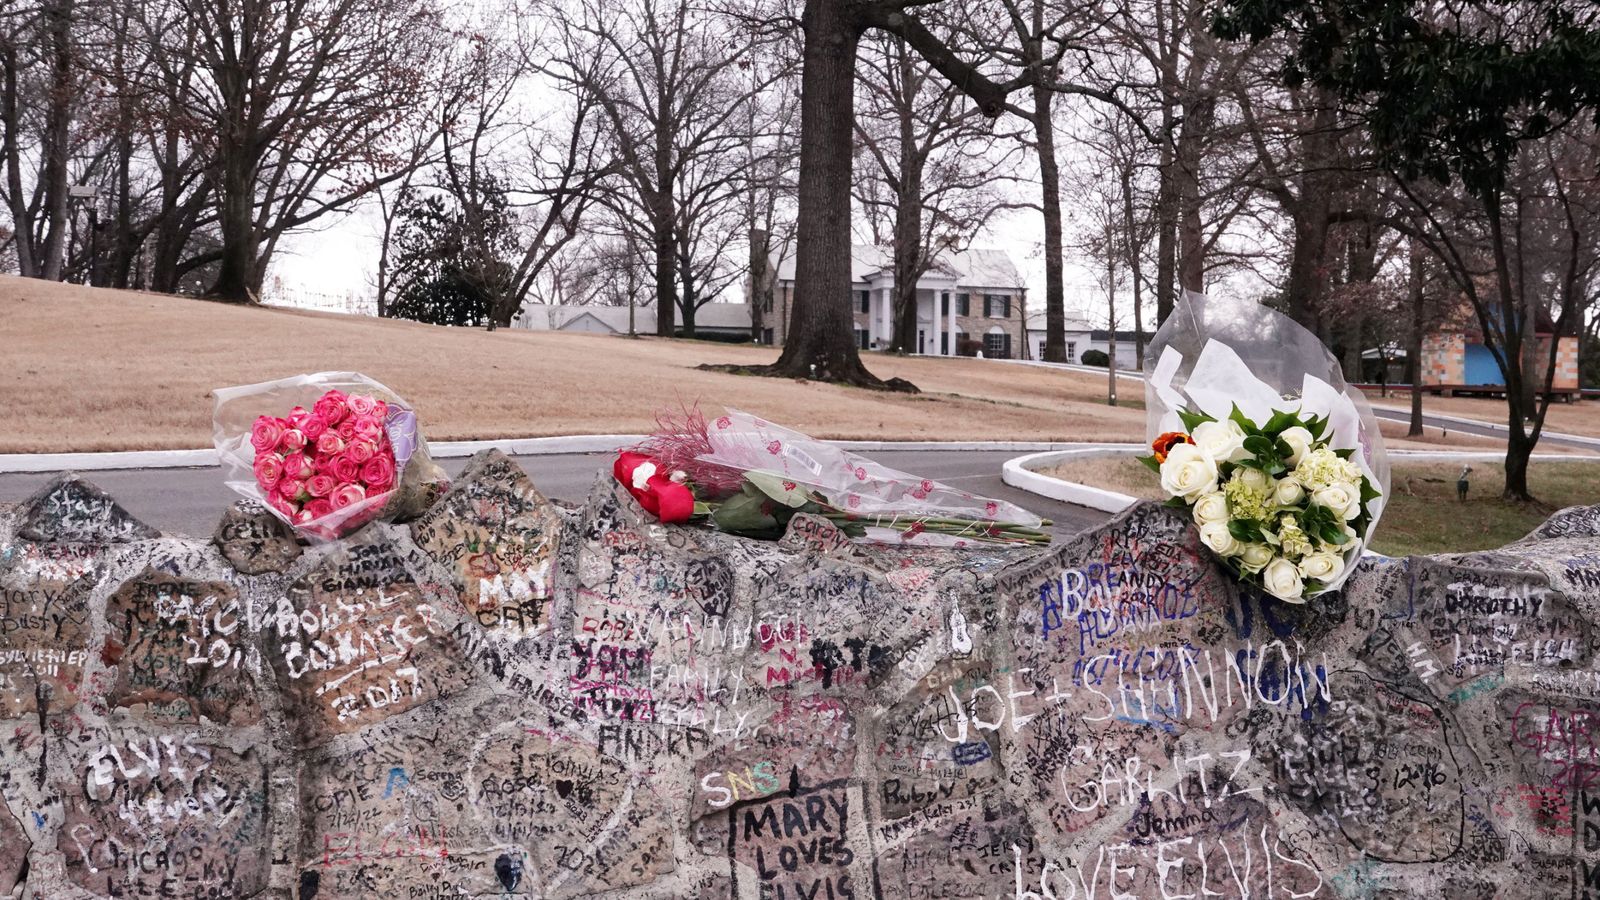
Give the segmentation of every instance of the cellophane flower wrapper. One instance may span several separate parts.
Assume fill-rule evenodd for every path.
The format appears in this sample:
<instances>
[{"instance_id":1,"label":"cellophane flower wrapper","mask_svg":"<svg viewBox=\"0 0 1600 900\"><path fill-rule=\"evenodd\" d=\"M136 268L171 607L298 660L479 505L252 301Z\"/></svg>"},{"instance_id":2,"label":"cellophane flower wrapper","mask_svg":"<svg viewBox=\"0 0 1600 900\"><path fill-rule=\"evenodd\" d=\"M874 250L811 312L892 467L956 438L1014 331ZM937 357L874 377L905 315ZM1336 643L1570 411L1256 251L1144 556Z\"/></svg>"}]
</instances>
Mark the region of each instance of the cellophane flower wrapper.
<instances>
[{"instance_id":1,"label":"cellophane flower wrapper","mask_svg":"<svg viewBox=\"0 0 1600 900\"><path fill-rule=\"evenodd\" d=\"M931 518L959 518L1011 523L1032 528L1042 527L1041 518L1013 504L981 496L884 466L867 458L758 417L731 408L710 423L707 434L713 451L699 456L701 460L741 471L766 472L794 482L818 494L831 507L865 517L880 517L914 522ZM867 525L864 542L934 546L956 546L964 543L962 536L924 532L908 535L896 529Z\"/></svg>"},{"instance_id":2,"label":"cellophane flower wrapper","mask_svg":"<svg viewBox=\"0 0 1600 900\"><path fill-rule=\"evenodd\" d=\"M306 538L319 543L339 538L374 520L394 521L415 518L450 487L448 475L432 459L411 405L378 381L355 372L324 372L295 376L273 381L214 390L213 439L225 476L225 484L240 495L256 500ZM298 526L269 502L259 487L253 469L255 451L250 440L252 426L259 415L282 416L297 405L310 409L322 395L333 388L348 394L364 394L386 402L390 408L383 427L395 455L395 487Z\"/></svg>"},{"instance_id":3,"label":"cellophane flower wrapper","mask_svg":"<svg viewBox=\"0 0 1600 900\"><path fill-rule=\"evenodd\" d=\"M1352 572L1353 564L1376 529L1390 491L1390 467L1378 423L1361 391L1346 384L1339 363L1315 335L1287 316L1248 299L1186 292L1154 337L1146 352L1147 442L1168 431L1186 431L1177 410L1198 411L1224 421L1235 407L1257 424L1265 423L1277 409L1327 417L1329 447L1354 450L1351 459L1382 493L1367 504L1372 517L1366 535L1345 553L1346 568L1325 590L1335 590Z\"/></svg>"}]
</instances>

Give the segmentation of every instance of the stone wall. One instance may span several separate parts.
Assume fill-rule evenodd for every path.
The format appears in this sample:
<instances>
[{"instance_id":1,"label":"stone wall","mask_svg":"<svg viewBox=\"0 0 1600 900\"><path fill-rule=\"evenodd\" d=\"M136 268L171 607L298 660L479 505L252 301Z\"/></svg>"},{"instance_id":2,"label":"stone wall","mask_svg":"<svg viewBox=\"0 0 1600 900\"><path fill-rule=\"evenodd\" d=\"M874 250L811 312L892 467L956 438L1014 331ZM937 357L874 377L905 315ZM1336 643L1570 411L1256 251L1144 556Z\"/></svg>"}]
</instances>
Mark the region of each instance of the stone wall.
<instances>
[{"instance_id":1,"label":"stone wall","mask_svg":"<svg viewBox=\"0 0 1600 900\"><path fill-rule=\"evenodd\" d=\"M481 455L435 509L411 525L370 527L348 542L303 548L258 510L231 508L211 541L157 536L84 481L62 480L0 519L0 896L75 897L753 897L813 900L870 898L1577 897L1600 891L1600 678L1590 629L1600 600L1600 508L1561 512L1528 539L1489 554L1366 562L1342 595L1299 609L1238 594L1171 511L1148 505L1049 551L956 552L859 547L822 521L801 519L780 544L652 524L603 476L581 509L552 506L508 459Z\"/></svg>"}]
</instances>

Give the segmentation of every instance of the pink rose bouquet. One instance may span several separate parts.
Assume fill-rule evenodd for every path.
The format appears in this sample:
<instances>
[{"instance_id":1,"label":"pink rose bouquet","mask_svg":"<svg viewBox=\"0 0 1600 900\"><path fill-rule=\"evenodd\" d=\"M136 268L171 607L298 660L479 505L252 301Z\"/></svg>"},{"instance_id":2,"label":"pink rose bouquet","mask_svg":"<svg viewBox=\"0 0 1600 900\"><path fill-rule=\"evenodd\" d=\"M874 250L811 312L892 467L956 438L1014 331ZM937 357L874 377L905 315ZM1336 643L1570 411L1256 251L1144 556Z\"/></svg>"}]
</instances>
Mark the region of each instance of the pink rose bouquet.
<instances>
[{"instance_id":1,"label":"pink rose bouquet","mask_svg":"<svg viewBox=\"0 0 1600 900\"><path fill-rule=\"evenodd\" d=\"M323 373L268 383L218 390L213 439L230 474L229 486L261 502L304 535L319 540L334 540L375 519L405 519L419 514L449 486L443 472L431 460L410 406L379 383L353 373Z\"/></svg>"}]
</instances>

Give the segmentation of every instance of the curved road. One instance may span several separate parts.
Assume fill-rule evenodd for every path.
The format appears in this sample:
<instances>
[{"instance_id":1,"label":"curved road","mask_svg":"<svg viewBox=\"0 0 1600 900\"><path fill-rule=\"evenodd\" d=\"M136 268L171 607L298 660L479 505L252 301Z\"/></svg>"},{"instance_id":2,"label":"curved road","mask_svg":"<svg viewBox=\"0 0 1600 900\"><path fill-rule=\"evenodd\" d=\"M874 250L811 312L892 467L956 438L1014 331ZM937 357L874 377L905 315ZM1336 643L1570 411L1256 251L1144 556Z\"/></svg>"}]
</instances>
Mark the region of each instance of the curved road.
<instances>
[{"instance_id":1,"label":"curved road","mask_svg":"<svg viewBox=\"0 0 1600 900\"><path fill-rule=\"evenodd\" d=\"M202 537L210 536L225 507L238 497L224 485L220 467L92 471L82 477L106 490L132 514L164 532ZM1059 539L1110 519L1110 514L1037 496L1006 485L1000 479L1002 462L1019 454L1013 451L948 451L902 450L866 452L862 454L893 468L941 481L985 496L1006 500L1054 521L1053 531ZM583 501L600 472L610 473L612 454L561 454L513 457L548 497L571 501ZM55 476L57 472L0 474L0 504L20 502ZM440 460L453 477L469 462L468 458Z\"/></svg>"},{"instance_id":2,"label":"curved road","mask_svg":"<svg viewBox=\"0 0 1600 900\"><path fill-rule=\"evenodd\" d=\"M1478 436L1504 439L1509 431L1508 426L1491 423L1471 421L1456 417L1441 417L1424 412L1423 421L1426 426ZM1541 432L1539 445L1551 444L1600 452L1600 439L1550 431ZM1410 412L1396 409L1373 407L1374 415L1385 420L1410 423Z\"/></svg>"}]
</instances>

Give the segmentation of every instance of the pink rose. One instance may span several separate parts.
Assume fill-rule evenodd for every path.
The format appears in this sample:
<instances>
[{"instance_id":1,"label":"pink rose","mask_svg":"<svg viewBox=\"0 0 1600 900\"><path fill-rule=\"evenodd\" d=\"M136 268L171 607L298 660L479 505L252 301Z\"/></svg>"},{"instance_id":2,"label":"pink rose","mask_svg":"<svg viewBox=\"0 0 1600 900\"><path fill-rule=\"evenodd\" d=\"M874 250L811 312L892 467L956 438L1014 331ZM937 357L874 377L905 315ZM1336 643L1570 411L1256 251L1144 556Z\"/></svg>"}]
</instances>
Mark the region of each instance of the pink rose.
<instances>
[{"instance_id":1,"label":"pink rose","mask_svg":"<svg viewBox=\"0 0 1600 900\"><path fill-rule=\"evenodd\" d=\"M303 453L292 453L284 457L283 464L283 477L292 478L303 480L312 476L315 472L310 462Z\"/></svg>"},{"instance_id":2,"label":"pink rose","mask_svg":"<svg viewBox=\"0 0 1600 900\"><path fill-rule=\"evenodd\" d=\"M306 480L306 489L313 498L323 498L329 496L337 486L338 482L330 474L318 474Z\"/></svg>"},{"instance_id":3,"label":"pink rose","mask_svg":"<svg viewBox=\"0 0 1600 900\"><path fill-rule=\"evenodd\" d=\"M334 510L343 509L360 502L366 495L365 490L358 484L349 483L339 485L334 491L330 498Z\"/></svg>"},{"instance_id":4,"label":"pink rose","mask_svg":"<svg viewBox=\"0 0 1600 900\"><path fill-rule=\"evenodd\" d=\"M302 509L293 515L292 520L295 525L307 525L315 518L309 509Z\"/></svg>"},{"instance_id":5,"label":"pink rose","mask_svg":"<svg viewBox=\"0 0 1600 900\"><path fill-rule=\"evenodd\" d=\"M334 429L337 434L343 439L347 441L355 439L356 433L355 416L346 416Z\"/></svg>"},{"instance_id":6,"label":"pink rose","mask_svg":"<svg viewBox=\"0 0 1600 900\"><path fill-rule=\"evenodd\" d=\"M308 441L316 441L328 428L327 422L316 413L304 420L300 430Z\"/></svg>"},{"instance_id":7,"label":"pink rose","mask_svg":"<svg viewBox=\"0 0 1600 900\"><path fill-rule=\"evenodd\" d=\"M376 441L383 432L382 426L376 418L369 416L356 417L353 429L353 434L356 439Z\"/></svg>"},{"instance_id":8,"label":"pink rose","mask_svg":"<svg viewBox=\"0 0 1600 900\"><path fill-rule=\"evenodd\" d=\"M358 416L369 416L374 413L376 406L376 401L370 396L354 394L347 397L347 404L350 411Z\"/></svg>"},{"instance_id":9,"label":"pink rose","mask_svg":"<svg viewBox=\"0 0 1600 900\"><path fill-rule=\"evenodd\" d=\"M334 511L331 502L325 498L321 498L312 500L306 504L305 509L311 513L313 519L320 519Z\"/></svg>"},{"instance_id":10,"label":"pink rose","mask_svg":"<svg viewBox=\"0 0 1600 900\"><path fill-rule=\"evenodd\" d=\"M253 465L254 474L258 483L264 491L269 492L276 485L283 475L283 460L274 454L266 453L256 455Z\"/></svg>"},{"instance_id":11,"label":"pink rose","mask_svg":"<svg viewBox=\"0 0 1600 900\"><path fill-rule=\"evenodd\" d=\"M296 428L290 428L282 433L278 446L279 451L287 454L300 451L306 446L307 440L303 432Z\"/></svg>"},{"instance_id":12,"label":"pink rose","mask_svg":"<svg viewBox=\"0 0 1600 900\"><path fill-rule=\"evenodd\" d=\"M329 471L338 483L350 483L356 481L360 476L361 464L354 459L347 453L333 458Z\"/></svg>"},{"instance_id":13,"label":"pink rose","mask_svg":"<svg viewBox=\"0 0 1600 900\"><path fill-rule=\"evenodd\" d=\"M379 455L372 458L364 464L361 470L361 479L374 491L386 490L393 484L395 476L395 468L393 460L386 455Z\"/></svg>"},{"instance_id":14,"label":"pink rose","mask_svg":"<svg viewBox=\"0 0 1600 900\"><path fill-rule=\"evenodd\" d=\"M345 441L335 433L327 432L319 437L316 444L317 453L326 456L335 456L341 453L345 447Z\"/></svg>"},{"instance_id":15,"label":"pink rose","mask_svg":"<svg viewBox=\"0 0 1600 900\"><path fill-rule=\"evenodd\" d=\"M287 516L292 518L298 509L294 503L285 499L280 495L276 493L272 493L267 498L268 505Z\"/></svg>"},{"instance_id":16,"label":"pink rose","mask_svg":"<svg viewBox=\"0 0 1600 900\"><path fill-rule=\"evenodd\" d=\"M377 446L374 441L364 440L357 440L350 443L345 452L357 463L365 463L372 459L377 453Z\"/></svg>"},{"instance_id":17,"label":"pink rose","mask_svg":"<svg viewBox=\"0 0 1600 900\"><path fill-rule=\"evenodd\" d=\"M386 421L389 413L389 406L385 401L379 400L374 400L374 405L373 416L381 423Z\"/></svg>"},{"instance_id":18,"label":"pink rose","mask_svg":"<svg viewBox=\"0 0 1600 900\"><path fill-rule=\"evenodd\" d=\"M284 420L269 416L260 416L255 421L252 427L250 440L254 449L259 453L273 450L277 447L284 432L287 428L287 424Z\"/></svg>"},{"instance_id":19,"label":"pink rose","mask_svg":"<svg viewBox=\"0 0 1600 900\"><path fill-rule=\"evenodd\" d=\"M331 390L326 393L315 403L313 408L316 415L323 419L328 425L337 424L346 412L346 396L338 390Z\"/></svg>"},{"instance_id":20,"label":"pink rose","mask_svg":"<svg viewBox=\"0 0 1600 900\"><path fill-rule=\"evenodd\" d=\"M310 413L304 408L300 406L294 406L286 417L289 427L298 429L310 417Z\"/></svg>"},{"instance_id":21,"label":"pink rose","mask_svg":"<svg viewBox=\"0 0 1600 900\"><path fill-rule=\"evenodd\" d=\"M278 493L285 499L300 502L309 496L306 491L304 481L297 478L284 478L278 482L277 487Z\"/></svg>"}]
</instances>

